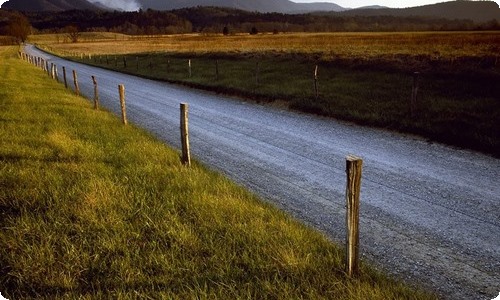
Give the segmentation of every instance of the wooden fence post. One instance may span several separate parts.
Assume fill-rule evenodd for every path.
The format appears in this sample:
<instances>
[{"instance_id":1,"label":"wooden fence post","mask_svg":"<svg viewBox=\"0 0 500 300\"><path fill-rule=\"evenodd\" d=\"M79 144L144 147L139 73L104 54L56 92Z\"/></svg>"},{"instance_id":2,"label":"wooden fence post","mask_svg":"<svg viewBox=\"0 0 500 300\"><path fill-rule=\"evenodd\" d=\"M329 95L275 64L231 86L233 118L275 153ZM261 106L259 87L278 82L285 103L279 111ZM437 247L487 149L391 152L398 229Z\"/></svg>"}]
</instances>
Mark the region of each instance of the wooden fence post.
<instances>
[{"instance_id":1,"label":"wooden fence post","mask_svg":"<svg viewBox=\"0 0 500 300\"><path fill-rule=\"evenodd\" d=\"M94 108L95 110L99 109L99 101L98 86L97 81L95 77L96 76L91 76L94 86Z\"/></svg>"},{"instance_id":2,"label":"wooden fence post","mask_svg":"<svg viewBox=\"0 0 500 300\"><path fill-rule=\"evenodd\" d=\"M48 76L50 76L50 72L49 63L50 62L46 61L46 65L45 68L46 66L45 71L46 71Z\"/></svg>"},{"instance_id":3,"label":"wooden fence post","mask_svg":"<svg viewBox=\"0 0 500 300\"><path fill-rule=\"evenodd\" d=\"M127 125L128 123L126 114L126 110L125 93L125 88L123 84L120 84L119 87L119 92L120 100L122 115L122 121L124 125Z\"/></svg>"},{"instance_id":4,"label":"wooden fence post","mask_svg":"<svg viewBox=\"0 0 500 300\"><path fill-rule=\"evenodd\" d=\"M319 96L319 92L318 79L318 67L319 69L318 65L315 66L314 75L314 87L316 100Z\"/></svg>"},{"instance_id":5,"label":"wooden fence post","mask_svg":"<svg viewBox=\"0 0 500 300\"><path fill-rule=\"evenodd\" d=\"M346 225L347 229L346 240L346 272L349 277L355 276L359 274L359 203L361 183L362 163L362 159L353 155L349 155L346 159L347 187L346 188Z\"/></svg>"},{"instance_id":6,"label":"wooden fence post","mask_svg":"<svg viewBox=\"0 0 500 300\"><path fill-rule=\"evenodd\" d=\"M54 65L54 76L56 81L59 82L59 77L57 65Z\"/></svg>"},{"instance_id":7,"label":"wooden fence post","mask_svg":"<svg viewBox=\"0 0 500 300\"><path fill-rule=\"evenodd\" d=\"M73 70L73 76L75 89L75 93L78 97L80 93L78 82L77 74L76 70Z\"/></svg>"},{"instance_id":8,"label":"wooden fence post","mask_svg":"<svg viewBox=\"0 0 500 300\"><path fill-rule=\"evenodd\" d=\"M419 87L419 77L420 73L418 72L414 72L413 75L413 82L412 93L410 103L410 114L412 118L415 117L416 111L417 100Z\"/></svg>"},{"instance_id":9,"label":"wooden fence post","mask_svg":"<svg viewBox=\"0 0 500 300\"><path fill-rule=\"evenodd\" d=\"M191 59L189 59L188 62L189 74L189 78L193 77L192 76L192 68Z\"/></svg>"},{"instance_id":10,"label":"wooden fence post","mask_svg":"<svg viewBox=\"0 0 500 300\"><path fill-rule=\"evenodd\" d=\"M66 89L68 88L67 79L66 71L66 67L64 65L62 68L63 74L64 84Z\"/></svg>"},{"instance_id":11,"label":"wooden fence post","mask_svg":"<svg viewBox=\"0 0 500 300\"><path fill-rule=\"evenodd\" d=\"M53 63L51 63L51 72L50 70L51 78L54 79L55 79L55 64Z\"/></svg>"},{"instance_id":12,"label":"wooden fence post","mask_svg":"<svg viewBox=\"0 0 500 300\"><path fill-rule=\"evenodd\" d=\"M181 136L182 150L182 154L181 161L184 165L189 166L191 165L190 149L189 140L188 117L188 104L184 103L180 103L180 126Z\"/></svg>"}]
</instances>

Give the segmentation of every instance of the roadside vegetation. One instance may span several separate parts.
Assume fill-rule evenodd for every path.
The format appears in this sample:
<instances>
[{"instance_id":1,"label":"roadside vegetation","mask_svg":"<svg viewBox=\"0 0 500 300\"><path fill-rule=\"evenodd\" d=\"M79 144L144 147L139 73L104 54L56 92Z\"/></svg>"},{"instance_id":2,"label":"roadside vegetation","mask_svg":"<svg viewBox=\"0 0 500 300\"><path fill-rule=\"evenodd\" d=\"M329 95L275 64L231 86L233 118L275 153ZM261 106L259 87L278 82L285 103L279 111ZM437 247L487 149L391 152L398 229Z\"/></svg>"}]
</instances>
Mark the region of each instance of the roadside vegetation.
<instances>
[{"instance_id":1,"label":"roadside vegetation","mask_svg":"<svg viewBox=\"0 0 500 300\"><path fill-rule=\"evenodd\" d=\"M301 111L423 136L431 140L482 151L500 157L500 84L500 63L499 58L500 32L428 32L424 33L346 33L233 35L229 36L216 35L132 36L105 34L86 34L80 43L57 43L48 36L34 36L33 40L54 53L91 64L128 73L244 97ZM413 117L410 106L414 72L420 72L418 97ZM318 95L315 88L313 73L318 64ZM191 60L191 73L188 65Z\"/></svg>"},{"instance_id":2,"label":"roadside vegetation","mask_svg":"<svg viewBox=\"0 0 500 300\"><path fill-rule=\"evenodd\" d=\"M363 263L360 278L347 279L343 271L343 251L317 232L308 228L219 175L196 163L191 169L181 165L178 152L168 148L145 132L133 126L123 126L118 118L107 112L93 110L90 102L71 94L40 71L16 58L18 48L1 46L0 51L0 138L0 291L7 299L91 299L96 298L143 299L300 299L433 299L432 295L416 291L390 279Z\"/></svg>"}]
</instances>

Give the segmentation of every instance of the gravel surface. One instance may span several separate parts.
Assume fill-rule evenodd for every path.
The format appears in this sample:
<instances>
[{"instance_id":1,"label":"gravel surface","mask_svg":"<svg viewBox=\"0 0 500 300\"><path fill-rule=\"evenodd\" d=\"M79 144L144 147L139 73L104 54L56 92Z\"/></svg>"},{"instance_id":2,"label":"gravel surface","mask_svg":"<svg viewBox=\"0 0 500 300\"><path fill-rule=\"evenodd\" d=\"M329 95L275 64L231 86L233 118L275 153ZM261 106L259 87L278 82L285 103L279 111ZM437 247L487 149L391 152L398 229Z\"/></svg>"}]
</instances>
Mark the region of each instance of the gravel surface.
<instances>
[{"instance_id":1,"label":"gravel surface","mask_svg":"<svg viewBox=\"0 0 500 300\"><path fill-rule=\"evenodd\" d=\"M360 224L361 253L366 260L409 283L432 290L445 299L493 299L500 291L500 160L478 153L429 142L421 138L339 122L335 120L291 112L246 102L241 99L227 97L121 74L66 61L50 56L27 45L27 52L49 59L58 66L61 79L62 66L66 66L69 81L71 69L77 69L82 92L91 99L93 94L92 75L97 77L102 105L114 113L119 114L118 84L125 83L126 91L127 113L130 121L148 130L170 145L180 148L179 117L179 102L189 103L190 134L192 153L196 159L221 172L308 224L322 231L333 240L343 243L345 239L345 157L351 153L363 158Z\"/></svg>"}]
</instances>

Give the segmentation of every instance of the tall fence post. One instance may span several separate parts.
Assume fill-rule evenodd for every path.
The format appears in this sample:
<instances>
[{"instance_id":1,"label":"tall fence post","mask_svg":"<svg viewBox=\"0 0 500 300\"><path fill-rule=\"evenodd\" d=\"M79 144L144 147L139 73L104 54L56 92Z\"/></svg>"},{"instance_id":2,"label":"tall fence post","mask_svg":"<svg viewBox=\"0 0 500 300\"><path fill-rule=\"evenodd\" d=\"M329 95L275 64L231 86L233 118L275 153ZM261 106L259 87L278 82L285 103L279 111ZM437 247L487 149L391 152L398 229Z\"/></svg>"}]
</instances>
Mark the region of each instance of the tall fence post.
<instances>
[{"instance_id":1,"label":"tall fence post","mask_svg":"<svg viewBox=\"0 0 500 300\"><path fill-rule=\"evenodd\" d=\"M412 118L415 117L416 112L416 108L418 95L419 85L419 81L420 73L418 72L414 72L413 75L413 82L412 93L410 103L410 114Z\"/></svg>"},{"instance_id":2,"label":"tall fence post","mask_svg":"<svg viewBox=\"0 0 500 300\"><path fill-rule=\"evenodd\" d=\"M181 136L182 150L182 154L181 161L184 165L189 166L191 165L190 149L189 140L188 117L188 104L184 103L180 103L180 124Z\"/></svg>"},{"instance_id":3,"label":"tall fence post","mask_svg":"<svg viewBox=\"0 0 500 300\"><path fill-rule=\"evenodd\" d=\"M95 110L99 109L99 99L98 86L97 81L95 77L96 76L91 76L93 82L94 88L94 108Z\"/></svg>"},{"instance_id":4,"label":"tall fence post","mask_svg":"<svg viewBox=\"0 0 500 300\"><path fill-rule=\"evenodd\" d=\"M189 74L189 78L193 77L192 76L192 66L191 59L189 59L188 62Z\"/></svg>"},{"instance_id":5,"label":"tall fence post","mask_svg":"<svg viewBox=\"0 0 500 300\"><path fill-rule=\"evenodd\" d=\"M64 84L66 89L68 88L67 79L66 71L66 67L64 65L62 68L63 74Z\"/></svg>"},{"instance_id":6,"label":"tall fence post","mask_svg":"<svg viewBox=\"0 0 500 300\"><path fill-rule=\"evenodd\" d=\"M359 274L359 203L361 183L362 163L362 159L353 155L349 155L346 159L347 187L346 188L346 225L347 229L346 240L346 273L350 278Z\"/></svg>"},{"instance_id":7,"label":"tall fence post","mask_svg":"<svg viewBox=\"0 0 500 300\"><path fill-rule=\"evenodd\" d=\"M56 78L56 65L52 63L51 66L51 78L55 80Z\"/></svg>"},{"instance_id":8,"label":"tall fence post","mask_svg":"<svg viewBox=\"0 0 500 300\"><path fill-rule=\"evenodd\" d=\"M125 93L125 88L123 84L121 84L117 87L119 87L119 92L120 100L122 115L122 121L124 125L127 125L128 123L126 114L126 110Z\"/></svg>"},{"instance_id":9,"label":"tall fence post","mask_svg":"<svg viewBox=\"0 0 500 300\"><path fill-rule=\"evenodd\" d=\"M319 92L318 79L318 67L319 69L318 65L315 66L314 75L314 87L316 100L319 96Z\"/></svg>"},{"instance_id":10,"label":"tall fence post","mask_svg":"<svg viewBox=\"0 0 500 300\"><path fill-rule=\"evenodd\" d=\"M78 97L80 93L78 82L77 74L76 70L73 70L73 77L75 89L75 93Z\"/></svg>"},{"instance_id":11,"label":"tall fence post","mask_svg":"<svg viewBox=\"0 0 500 300\"><path fill-rule=\"evenodd\" d=\"M58 83L59 81L59 77L57 65L54 65L54 73L55 79Z\"/></svg>"}]
</instances>

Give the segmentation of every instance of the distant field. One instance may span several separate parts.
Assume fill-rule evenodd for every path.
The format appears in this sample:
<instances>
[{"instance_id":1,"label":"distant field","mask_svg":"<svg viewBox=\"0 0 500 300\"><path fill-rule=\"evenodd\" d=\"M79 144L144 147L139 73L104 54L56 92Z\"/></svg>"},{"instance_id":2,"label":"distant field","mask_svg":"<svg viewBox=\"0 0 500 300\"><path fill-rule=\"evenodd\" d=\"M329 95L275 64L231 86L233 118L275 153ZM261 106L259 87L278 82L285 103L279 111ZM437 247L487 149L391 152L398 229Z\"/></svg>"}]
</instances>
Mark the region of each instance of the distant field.
<instances>
[{"instance_id":1,"label":"distant field","mask_svg":"<svg viewBox=\"0 0 500 300\"><path fill-rule=\"evenodd\" d=\"M54 42L54 36L36 36L32 39L54 53L87 63L132 74L250 98L261 101L278 103L285 107L369 125L422 135L433 140L478 150L500 156L500 64L500 32L427 32L423 33L337 33L221 36L186 35L150 37L144 36L135 37L105 33L83 35L82 42L74 44ZM410 117L410 100L413 82L412 73L420 71L420 83L418 99L414 117ZM319 92L317 98L314 90L313 71L317 64L319 68L318 79ZM188 71L188 60L192 61L192 77Z\"/></svg>"},{"instance_id":2,"label":"distant field","mask_svg":"<svg viewBox=\"0 0 500 300\"><path fill-rule=\"evenodd\" d=\"M410 33L313 33L242 35L203 35L199 34L159 36L126 36L121 34L107 33L87 33L82 36L79 43L64 43L64 35L48 35L32 36L31 41L35 43L45 44L57 51L63 53L122 54L135 53L156 52L199 53L227 52L242 53L269 52L300 53L316 54L318 58L324 59L341 58L364 58L368 59L381 56L402 55L428 55L434 58L449 59L464 56L497 56L500 52L500 32L414 32Z\"/></svg>"}]
</instances>

